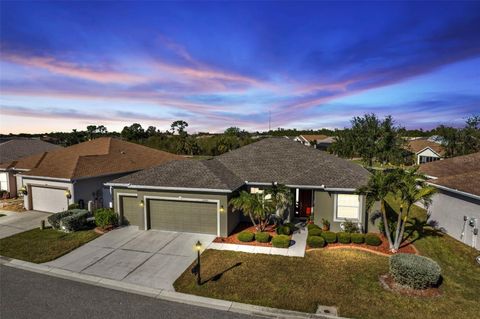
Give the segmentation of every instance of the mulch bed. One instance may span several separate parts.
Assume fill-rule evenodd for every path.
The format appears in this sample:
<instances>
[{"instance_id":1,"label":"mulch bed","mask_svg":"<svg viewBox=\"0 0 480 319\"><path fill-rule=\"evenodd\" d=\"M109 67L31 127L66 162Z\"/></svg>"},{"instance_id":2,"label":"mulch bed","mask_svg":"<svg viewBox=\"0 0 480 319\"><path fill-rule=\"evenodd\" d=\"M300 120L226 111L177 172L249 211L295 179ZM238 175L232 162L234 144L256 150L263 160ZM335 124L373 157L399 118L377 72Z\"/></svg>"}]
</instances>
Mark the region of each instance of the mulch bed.
<instances>
[{"instance_id":1,"label":"mulch bed","mask_svg":"<svg viewBox=\"0 0 480 319\"><path fill-rule=\"evenodd\" d=\"M382 244L378 246L372 246L364 244L357 244L349 243L351 244L331 243L326 245L325 248L320 249L334 249L349 248L370 251L378 254L385 255L393 255L389 248L388 240L384 236L380 236L382 240ZM398 251L398 253L419 254L418 250L410 243L407 243L402 245ZM316 249L309 247L307 244L307 250L312 249Z\"/></svg>"},{"instance_id":2,"label":"mulch bed","mask_svg":"<svg viewBox=\"0 0 480 319\"><path fill-rule=\"evenodd\" d=\"M379 277L380 282L383 288L387 290L395 292L402 295L417 297L423 297L428 298L441 296L442 292L439 288L435 287L424 289L414 289L397 283L390 274L386 274Z\"/></svg>"},{"instance_id":3,"label":"mulch bed","mask_svg":"<svg viewBox=\"0 0 480 319\"><path fill-rule=\"evenodd\" d=\"M0 200L0 209L10 211L21 212L25 211L23 198L14 198L10 199L4 199Z\"/></svg>"},{"instance_id":4,"label":"mulch bed","mask_svg":"<svg viewBox=\"0 0 480 319\"><path fill-rule=\"evenodd\" d=\"M248 231L253 233L257 232L254 226L249 223L240 223L228 237L216 237L213 242L218 243L235 244L242 245L257 246L268 247L272 247L271 242L267 243L261 243L256 241L248 242L243 242L238 240L237 237L238 234L243 231ZM275 225L268 225L265 231L269 233L271 237L276 236Z\"/></svg>"}]
</instances>

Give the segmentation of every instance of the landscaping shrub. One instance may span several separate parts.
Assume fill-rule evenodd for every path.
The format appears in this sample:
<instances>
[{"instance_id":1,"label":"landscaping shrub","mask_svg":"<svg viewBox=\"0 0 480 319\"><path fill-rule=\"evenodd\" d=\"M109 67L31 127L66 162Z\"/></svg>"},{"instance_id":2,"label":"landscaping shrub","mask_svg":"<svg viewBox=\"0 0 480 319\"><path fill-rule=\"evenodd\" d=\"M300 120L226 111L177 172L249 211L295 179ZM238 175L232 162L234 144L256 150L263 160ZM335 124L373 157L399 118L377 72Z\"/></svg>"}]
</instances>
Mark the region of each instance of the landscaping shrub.
<instances>
[{"instance_id":1,"label":"landscaping shrub","mask_svg":"<svg viewBox=\"0 0 480 319\"><path fill-rule=\"evenodd\" d=\"M352 234L351 235L351 242L357 244L363 244L365 240L365 238L364 234L358 233L354 233Z\"/></svg>"},{"instance_id":2,"label":"landscaping shrub","mask_svg":"<svg viewBox=\"0 0 480 319\"><path fill-rule=\"evenodd\" d=\"M377 234L369 233L365 235L365 242L367 245L374 246L378 246L382 244L382 240L380 238Z\"/></svg>"},{"instance_id":3,"label":"landscaping shrub","mask_svg":"<svg viewBox=\"0 0 480 319\"><path fill-rule=\"evenodd\" d=\"M390 273L397 283L408 286L415 289L425 289L436 285L439 281L441 274L441 267L433 260L426 257L409 254L400 253L390 257L389 262Z\"/></svg>"},{"instance_id":4,"label":"landscaping shrub","mask_svg":"<svg viewBox=\"0 0 480 319\"><path fill-rule=\"evenodd\" d=\"M307 228L309 231L313 229L321 229L318 225L314 224L309 224L308 223Z\"/></svg>"},{"instance_id":5,"label":"landscaping shrub","mask_svg":"<svg viewBox=\"0 0 480 319\"><path fill-rule=\"evenodd\" d=\"M60 222L62 218L72 215L79 212L81 212L84 210L76 209L71 209L73 210L68 210L50 215L47 219L51 226L55 229L60 229Z\"/></svg>"},{"instance_id":6,"label":"landscaping shrub","mask_svg":"<svg viewBox=\"0 0 480 319\"><path fill-rule=\"evenodd\" d=\"M278 248L288 248L290 244L290 239L288 236L284 235L276 235L278 236L274 236L272 240L272 246Z\"/></svg>"},{"instance_id":7,"label":"landscaping shrub","mask_svg":"<svg viewBox=\"0 0 480 319\"><path fill-rule=\"evenodd\" d=\"M76 212L70 215L66 216L61 219L60 220L60 228L65 231L69 232L76 231L89 228L92 226L92 222L87 221L87 217L89 217L89 212L86 210L75 210Z\"/></svg>"},{"instance_id":8,"label":"landscaping shrub","mask_svg":"<svg viewBox=\"0 0 480 319\"><path fill-rule=\"evenodd\" d=\"M289 222L287 223L286 223L282 226L285 226L289 227L290 231L290 234L294 232L298 229L296 225L293 223Z\"/></svg>"},{"instance_id":9,"label":"landscaping shrub","mask_svg":"<svg viewBox=\"0 0 480 319\"><path fill-rule=\"evenodd\" d=\"M321 235L325 240L328 243L335 243L337 240L337 234L333 232L329 231L323 231Z\"/></svg>"},{"instance_id":10,"label":"landscaping shrub","mask_svg":"<svg viewBox=\"0 0 480 319\"><path fill-rule=\"evenodd\" d=\"M102 209L97 209L94 214L95 219L95 223L98 227L102 228L106 228L106 227L111 225L113 226L117 225L118 219L118 217L116 213L112 209L104 208L100 208Z\"/></svg>"},{"instance_id":11,"label":"landscaping shrub","mask_svg":"<svg viewBox=\"0 0 480 319\"><path fill-rule=\"evenodd\" d=\"M310 247L315 248L320 248L325 246L325 241L323 237L319 236L309 236L307 239L307 243Z\"/></svg>"},{"instance_id":12,"label":"landscaping shrub","mask_svg":"<svg viewBox=\"0 0 480 319\"><path fill-rule=\"evenodd\" d=\"M351 234L346 232L340 232L336 234L338 235L337 236L338 242L339 242L343 244L349 244L351 241Z\"/></svg>"},{"instance_id":13,"label":"landscaping shrub","mask_svg":"<svg viewBox=\"0 0 480 319\"><path fill-rule=\"evenodd\" d=\"M242 231L244 232L240 232L237 236L238 240L242 241L243 242L250 242L254 240L254 233L246 231Z\"/></svg>"},{"instance_id":14,"label":"landscaping shrub","mask_svg":"<svg viewBox=\"0 0 480 319\"><path fill-rule=\"evenodd\" d=\"M255 240L258 242L264 243L268 243L270 240L270 234L266 232L257 232L255 235Z\"/></svg>"},{"instance_id":15,"label":"landscaping shrub","mask_svg":"<svg viewBox=\"0 0 480 319\"><path fill-rule=\"evenodd\" d=\"M68 206L68 210L79 209L80 207L78 203L72 203L74 204L69 204Z\"/></svg>"},{"instance_id":16,"label":"landscaping shrub","mask_svg":"<svg viewBox=\"0 0 480 319\"><path fill-rule=\"evenodd\" d=\"M308 236L321 236L322 232L323 231L319 228L313 228L308 231Z\"/></svg>"},{"instance_id":17,"label":"landscaping shrub","mask_svg":"<svg viewBox=\"0 0 480 319\"><path fill-rule=\"evenodd\" d=\"M276 228L276 231L278 235L287 235L287 236L291 235L292 231L292 229L288 226L284 225Z\"/></svg>"},{"instance_id":18,"label":"landscaping shrub","mask_svg":"<svg viewBox=\"0 0 480 319\"><path fill-rule=\"evenodd\" d=\"M344 228L344 232L349 233L358 233L359 229L357 223L351 222L353 221L346 220L343 224Z\"/></svg>"}]
</instances>

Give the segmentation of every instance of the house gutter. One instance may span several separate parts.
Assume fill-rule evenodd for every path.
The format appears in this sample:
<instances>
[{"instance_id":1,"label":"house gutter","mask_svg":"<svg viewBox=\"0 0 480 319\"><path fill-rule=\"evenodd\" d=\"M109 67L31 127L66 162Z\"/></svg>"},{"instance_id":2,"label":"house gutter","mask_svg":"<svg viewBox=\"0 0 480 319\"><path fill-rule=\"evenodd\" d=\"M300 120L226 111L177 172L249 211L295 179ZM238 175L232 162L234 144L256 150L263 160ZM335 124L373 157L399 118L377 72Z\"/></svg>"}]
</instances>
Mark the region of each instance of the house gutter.
<instances>
[{"instance_id":1,"label":"house gutter","mask_svg":"<svg viewBox=\"0 0 480 319\"><path fill-rule=\"evenodd\" d=\"M480 200L480 196L466 192L440 185L428 182L427 183L428 185L450 192L456 194L471 198L478 200Z\"/></svg>"},{"instance_id":2,"label":"house gutter","mask_svg":"<svg viewBox=\"0 0 480 319\"><path fill-rule=\"evenodd\" d=\"M56 178L50 177L38 176L19 174L15 174L23 177L23 178L41 180L59 181L64 182L72 182L72 180L67 178Z\"/></svg>"},{"instance_id":3,"label":"house gutter","mask_svg":"<svg viewBox=\"0 0 480 319\"><path fill-rule=\"evenodd\" d=\"M203 192L226 193L232 193L232 190L220 189L198 188L175 187L153 186L140 185L136 185L128 183L107 183L103 184L106 186L117 187L125 187L131 189L150 189L157 190L180 191L186 191Z\"/></svg>"},{"instance_id":4,"label":"house gutter","mask_svg":"<svg viewBox=\"0 0 480 319\"><path fill-rule=\"evenodd\" d=\"M309 189L315 189L329 191L338 191L351 192L355 192L357 188L333 188L325 187L325 185L316 186L308 185L300 185L286 184L285 186L290 188ZM271 184L276 182L269 183L259 182L253 182L245 181L245 185L246 184L250 186L269 186L273 185Z\"/></svg>"}]
</instances>

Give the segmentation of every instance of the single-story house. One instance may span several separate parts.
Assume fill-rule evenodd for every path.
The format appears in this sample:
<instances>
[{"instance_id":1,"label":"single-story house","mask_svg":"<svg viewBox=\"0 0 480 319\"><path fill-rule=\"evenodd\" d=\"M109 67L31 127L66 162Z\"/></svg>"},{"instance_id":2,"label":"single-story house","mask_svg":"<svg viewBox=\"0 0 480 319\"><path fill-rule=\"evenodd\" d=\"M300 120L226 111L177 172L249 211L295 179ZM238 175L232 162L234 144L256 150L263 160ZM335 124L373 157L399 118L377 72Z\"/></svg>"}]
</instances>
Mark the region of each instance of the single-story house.
<instances>
[{"instance_id":1,"label":"single-story house","mask_svg":"<svg viewBox=\"0 0 480 319\"><path fill-rule=\"evenodd\" d=\"M432 219L450 235L456 239L468 245L480 250L480 235L478 234L480 226L480 152L473 154L451 158L440 161L433 162L420 165L420 171L430 177L429 184L437 188L438 192L433 196L431 206L428 208Z\"/></svg>"},{"instance_id":2,"label":"single-story house","mask_svg":"<svg viewBox=\"0 0 480 319\"><path fill-rule=\"evenodd\" d=\"M322 224L322 217L330 221L332 231L339 231L343 222L349 220L359 223L363 229L367 230L368 217L365 211L366 202L364 196L355 194L357 188L367 183L370 173L362 167L356 164L286 138L267 138L208 160L195 160L175 161L122 177L105 184L113 187L114 201L114 208L124 222L138 226L142 229L154 229L203 233L226 236L233 231L242 218L241 214L232 210L228 203L241 190L256 192L275 183L283 184L290 188L295 199L295 204L288 214L287 219L312 217L315 223Z\"/></svg>"},{"instance_id":3,"label":"single-story house","mask_svg":"<svg viewBox=\"0 0 480 319\"><path fill-rule=\"evenodd\" d=\"M17 192L23 185L18 183L18 181L15 176L18 172L27 171L37 166L48 151L61 148L60 146L45 142L38 139L11 139L0 144L0 191L5 191L9 193L9 196L13 197L17 196Z\"/></svg>"},{"instance_id":4,"label":"single-story house","mask_svg":"<svg viewBox=\"0 0 480 319\"><path fill-rule=\"evenodd\" d=\"M315 146L318 142L319 141L328 138L328 136L327 135L319 134L302 134L304 135L300 135L294 138L294 141L299 142L307 146Z\"/></svg>"},{"instance_id":5,"label":"single-story house","mask_svg":"<svg viewBox=\"0 0 480 319\"><path fill-rule=\"evenodd\" d=\"M413 161L418 165L444 159L445 153L443 146L439 143L426 139L421 138L408 141L407 143L406 150L410 152L413 157Z\"/></svg>"},{"instance_id":6,"label":"single-story house","mask_svg":"<svg viewBox=\"0 0 480 319\"><path fill-rule=\"evenodd\" d=\"M102 137L96 139L64 148L54 150L47 153L37 167L20 174L24 188L24 204L27 209L50 212L59 212L67 209L70 204L77 203L81 206L87 207L90 200L95 207L109 207L111 202L110 190L104 187L104 183L124 175L147 168L160 165L172 160L184 159L181 156L113 138L107 137Z\"/></svg>"}]
</instances>

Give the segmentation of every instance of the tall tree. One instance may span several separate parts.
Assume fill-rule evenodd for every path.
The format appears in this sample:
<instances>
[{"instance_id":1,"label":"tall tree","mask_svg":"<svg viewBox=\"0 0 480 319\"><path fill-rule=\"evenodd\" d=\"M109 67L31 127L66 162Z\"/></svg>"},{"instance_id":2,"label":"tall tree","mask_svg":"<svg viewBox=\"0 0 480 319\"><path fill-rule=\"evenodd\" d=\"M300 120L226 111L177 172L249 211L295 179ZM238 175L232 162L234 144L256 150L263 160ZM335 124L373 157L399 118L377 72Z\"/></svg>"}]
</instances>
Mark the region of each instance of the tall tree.
<instances>
[{"instance_id":1,"label":"tall tree","mask_svg":"<svg viewBox=\"0 0 480 319\"><path fill-rule=\"evenodd\" d=\"M178 121L174 121L171 125L171 129L172 133L176 132L180 135L182 135L186 134L185 130L188 125L189 124L185 121L181 120L176 120Z\"/></svg>"}]
</instances>

